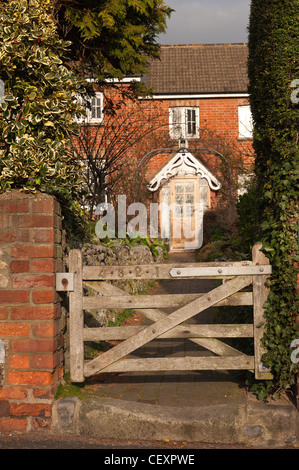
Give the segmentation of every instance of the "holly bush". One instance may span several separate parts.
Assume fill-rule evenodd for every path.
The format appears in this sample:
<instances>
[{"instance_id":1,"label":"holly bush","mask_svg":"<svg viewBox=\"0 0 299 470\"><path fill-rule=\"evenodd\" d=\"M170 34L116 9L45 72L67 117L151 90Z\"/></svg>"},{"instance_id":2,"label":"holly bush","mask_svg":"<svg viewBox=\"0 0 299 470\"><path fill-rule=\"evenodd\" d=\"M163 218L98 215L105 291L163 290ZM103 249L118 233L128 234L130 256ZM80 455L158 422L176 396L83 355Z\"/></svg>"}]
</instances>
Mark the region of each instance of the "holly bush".
<instances>
[{"instance_id":1,"label":"holly bush","mask_svg":"<svg viewBox=\"0 0 299 470\"><path fill-rule=\"evenodd\" d=\"M5 97L0 106L0 192L15 188L31 191L38 190L56 195L60 199L75 205L76 194L80 189L83 180L79 164L68 150L71 136L78 133L78 127L75 121L76 115L84 112L76 100L77 93L83 92L84 83L64 62L64 56L70 44L59 39L54 21L51 17L52 0L16 0L12 1L3 1L0 6L0 78L5 84Z\"/></svg>"}]
</instances>

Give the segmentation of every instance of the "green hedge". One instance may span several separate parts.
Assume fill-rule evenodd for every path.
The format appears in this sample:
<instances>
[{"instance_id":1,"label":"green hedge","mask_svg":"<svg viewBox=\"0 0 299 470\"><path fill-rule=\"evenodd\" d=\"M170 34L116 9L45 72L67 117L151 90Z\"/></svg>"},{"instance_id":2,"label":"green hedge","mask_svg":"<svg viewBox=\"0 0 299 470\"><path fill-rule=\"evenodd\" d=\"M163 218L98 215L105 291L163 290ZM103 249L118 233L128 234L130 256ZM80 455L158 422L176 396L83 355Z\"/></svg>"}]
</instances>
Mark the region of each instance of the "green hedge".
<instances>
[{"instance_id":1,"label":"green hedge","mask_svg":"<svg viewBox=\"0 0 299 470\"><path fill-rule=\"evenodd\" d=\"M295 318L298 311L298 298L296 298L296 281L297 275L295 263L298 258L298 190L299 136L298 132L299 104L291 99L293 81L299 78L299 24L298 20L299 0L252 0L249 29L249 58L248 62L250 98L254 124L254 147L256 154L256 163L255 168L258 199L256 211L260 230L258 236L273 267L273 273L270 283L270 293L266 306L267 329L263 339L263 344L267 349L264 362L270 366L274 375L273 381L256 385L261 398L278 389L287 389L296 383L297 364L291 363L291 341L299 336L295 323Z\"/></svg>"}]
</instances>

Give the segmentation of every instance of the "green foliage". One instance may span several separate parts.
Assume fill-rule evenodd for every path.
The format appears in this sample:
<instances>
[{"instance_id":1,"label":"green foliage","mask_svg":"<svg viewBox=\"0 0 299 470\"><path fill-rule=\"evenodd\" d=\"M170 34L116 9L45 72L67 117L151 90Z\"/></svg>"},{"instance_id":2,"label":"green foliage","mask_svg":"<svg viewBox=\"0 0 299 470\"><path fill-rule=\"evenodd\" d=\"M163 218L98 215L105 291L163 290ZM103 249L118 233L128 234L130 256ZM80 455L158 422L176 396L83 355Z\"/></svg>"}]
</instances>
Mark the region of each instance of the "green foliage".
<instances>
[{"instance_id":1,"label":"green foliage","mask_svg":"<svg viewBox=\"0 0 299 470\"><path fill-rule=\"evenodd\" d=\"M140 245L147 246L149 247L154 258L158 256L159 252L158 248L159 246L162 250L164 258L167 259L168 255L168 249L162 239L156 238L152 238L148 236L144 237L142 235L135 237L137 238L131 238L127 235L127 239L129 242L130 246L136 246Z\"/></svg>"},{"instance_id":2,"label":"green foliage","mask_svg":"<svg viewBox=\"0 0 299 470\"><path fill-rule=\"evenodd\" d=\"M259 199L255 182L253 181L247 189L245 193L239 197L239 201L237 203L238 227L240 234L240 238L242 245L244 251L250 253L252 248L256 241L256 236L259 231L258 204Z\"/></svg>"},{"instance_id":3,"label":"green foliage","mask_svg":"<svg viewBox=\"0 0 299 470\"><path fill-rule=\"evenodd\" d=\"M251 228L250 224L247 225L248 219L248 211L251 206L247 203L253 199L248 195L244 195L234 207L224 208L220 208L216 210L208 210L204 215L204 228L203 245L198 251L197 256L198 262L229 261L239 261L252 258L251 249L253 244L249 243Z\"/></svg>"},{"instance_id":4,"label":"green foliage","mask_svg":"<svg viewBox=\"0 0 299 470\"><path fill-rule=\"evenodd\" d=\"M294 321L298 310L298 300L296 296L296 281L297 275L295 264L298 259L298 243L297 224L299 212L298 201L298 169L299 157L298 138L299 106L291 100L291 82L299 77L299 66L298 55L299 45L298 0L252 0L249 31L249 91L254 124L254 147L257 155L255 168L258 198L255 217L257 218L260 229L254 241L262 241L264 249L273 267L273 273L270 283L270 291L265 313L267 329L262 342L267 351L264 357L265 364L271 368L274 375L274 381L256 384L255 389L262 398L278 389L287 389L296 383L297 365L291 362L291 341L299 335Z\"/></svg>"},{"instance_id":5,"label":"green foliage","mask_svg":"<svg viewBox=\"0 0 299 470\"><path fill-rule=\"evenodd\" d=\"M247 246L244 246L243 239L240 235L236 235L233 237L219 234L214 237L211 237L210 241L201 248L198 252L197 258L199 262L230 261L240 261L248 259L251 259L251 252L246 250Z\"/></svg>"},{"instance_id":6,"label":"green foliage","mask_svg":"<svg viewBox=\"0 0 299 470\"><path fill-rule=\"evenodd\" d=\"M121 246L140 246L140 245L149 247L154 258L158 256L159 252L158 247L162 249L164 259L168 259L168 247L161 238L152 238L146 235L145 237L141 234L135 237L131 237L127 234L126 238L106 238L101 240L101 244L112 248L116 245Z\"/></svg>"},{"instance_id":7,"label":"green foliage","mask_svg":"<svg viewBox=\"0 0 299 470\"><path fill-rule=\"evenodd\" d=\"M34 0L21 0L1 4L0 49L0 77L4 82L6 95L0 109L0 129L2 143L0 169L0 191L12 188L20 188L60 193L77 191L81 183L78 164L70 156L67 151L70 135L77 132L77 127L73 121L74 116L81 110L74 101L80 86L75 76L66 69L61 60L67 46L58 38L55 27L43 2Z\"/></svg>"},{"instance_id":8,"label":"green foliage","mask_svg":"<svg viewBox=\"0 0 299 470\"><path fill-rule=\"evenodd\" d=\"M86 398L86 394L84 392L84 388L85 384L76 384L71 382L70 379L70 374L66 373L64 377L64 384L60 383L58 387L56 392L55 399L64 398L62 397L71 396L75 396L80 399Z\"/></svg>"},{"instance_id":9,"label":"green foliage","mask_svg":"<svg viewBox=\"0 0 299 470\"><path fill-rule=\"evenodd\" d=\"M110 327L114 327L121 326L126 319L134 316L134 311L130 309L125 309L120 312L116 311L115 312L115 316L114 320L109 320L108 325Z\"/></svg>"},{"instance_id":10,"label":"green foliage","mask_svg":"<svg viewBox=\"0 0 299 470\"><path fill-rule=\"evenodd\" d=\"M60 40L54 23L50 16L51 10L49 0L17 0L9 2L5 2L0 5L0 77L5 85L5 100L0 106L0 193L15 188L30 191L38 190L55 195L72 214L81 211L74 201L83 181L80 166L69 151L70 137L78 132L77 125L73 119L83 110L75 101L77 94L83 90L82 82L63 64L63 58L67 53L69 44Z\"/></svg>"},{"instance_id":11,"label":"green foliage","mask_svg":"<svg viewBox=\"0 0 299 470\"><path fill-rule=\"evenodd\" d=\"M82 71L82 66L101 81L107 78L122 78L126 76L139 76L144 71L148 58L159 56L159 46L156 42L156 36L166 31L166 22L172 10L164 4L164 0L106 0L102 1L88 0L55 0L54 5L54 16L58 23L60 34L66 39L72 42L70 58Z\"/></svg>"}]
</instances>

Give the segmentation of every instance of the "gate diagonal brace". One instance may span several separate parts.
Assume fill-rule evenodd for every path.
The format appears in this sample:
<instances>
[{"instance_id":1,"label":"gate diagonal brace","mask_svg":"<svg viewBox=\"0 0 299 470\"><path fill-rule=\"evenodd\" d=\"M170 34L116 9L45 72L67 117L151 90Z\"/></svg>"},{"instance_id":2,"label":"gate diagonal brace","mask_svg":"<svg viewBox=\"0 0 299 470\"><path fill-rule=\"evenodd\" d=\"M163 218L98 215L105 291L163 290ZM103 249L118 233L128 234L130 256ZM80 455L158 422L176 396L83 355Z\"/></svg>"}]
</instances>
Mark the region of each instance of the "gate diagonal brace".
<instances>
[{"instance_id":1,"label":"gate diagonal brace","mask_svg":"<svg viewBox=\"0 0 299 470\"><path fill-rule=\"evenodd\" d=\"M197 314L216 304L223 299L246 287L252 283L252 276L245 276L243 277L236 277L226 283L203 295L203 296L180 308L166 317L147 327L135 335L131 337L91 361L84 366L84 374L86 377L94 374L105 368L149 342Z\"/></svg>"},{"instance_id":2,"label":"gate diagonal brace","mask_svg":"<svg viewBox=\"0 0 299 470\"><path fill-rule=\"evenodd\" d=\"M247 356L246 354L232 347L216 338L197 338L193 337L188 339L194 343L209 350L217 355L223 356L238 356L242 355ZM102 296L119 296L132 297L132 295L125 291L105 281L99 281L99 285L94 285L94 281L89 282L84 280L84 284L97 292ZM168 316L164 311L154 308L145 308L138 311L153 323ZM183 323L174 328L183 331L191 327L187 320L187 323Z\"/></svg>"}]
</instances>

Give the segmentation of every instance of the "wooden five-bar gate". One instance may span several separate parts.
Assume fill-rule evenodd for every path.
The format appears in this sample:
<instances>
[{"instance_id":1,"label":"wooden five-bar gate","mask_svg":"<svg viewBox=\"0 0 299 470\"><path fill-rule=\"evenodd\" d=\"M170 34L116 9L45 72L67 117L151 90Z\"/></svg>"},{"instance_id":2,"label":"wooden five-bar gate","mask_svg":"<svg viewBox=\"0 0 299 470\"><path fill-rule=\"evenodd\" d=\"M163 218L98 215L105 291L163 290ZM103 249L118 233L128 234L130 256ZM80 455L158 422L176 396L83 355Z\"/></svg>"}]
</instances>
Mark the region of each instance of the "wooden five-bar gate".
<instances>
[{"instance_id":1,"label":"wooden five-bar gate","mask_svg":"<svg viewBox=\"0 0 299 470\"><path fill-rule=\"evenodd\" d=\"M266 281L271 273L271 267L268 260L261 251L261 247L258 243L252 249L252 261L181 264L165 264L117 266L83 266L81 250L72 250L69 255L69 273L57 273L57 290L69 292L70 318L70 376L72 382L83 382L85 378L98 373L134 371L225 370L249 370L254 371L256 379L271 379L271 374L262 361L262 356L265 352L261 346L261 339L264 333L264 324L263 307L268 295ZM151 279L189 279L187 278L210 279L226 279L220 285L207 293L199 294L131 295L109 282L114 280ZM155 338L185 338L215 354L211 356L160 357L156 358L131 358L126 357ZM140 312L151 321L151 325L89 328L84 327L84 311L92 308L103 309L119 309L129 308ZM253 305L253 324L203 324L187 323L191 318L209 308L216 306L237 306L240 305ZM84 341L108 341L117 340L118 344L92 360L84 361ZM245 338L254 338L254 355L250 356L221 341L221 338ZM96 295L89 296L83 295L85 285L95 291ZM160 309L179 306L173 313L167 314Z\"/></svg>"}]
</instances>

